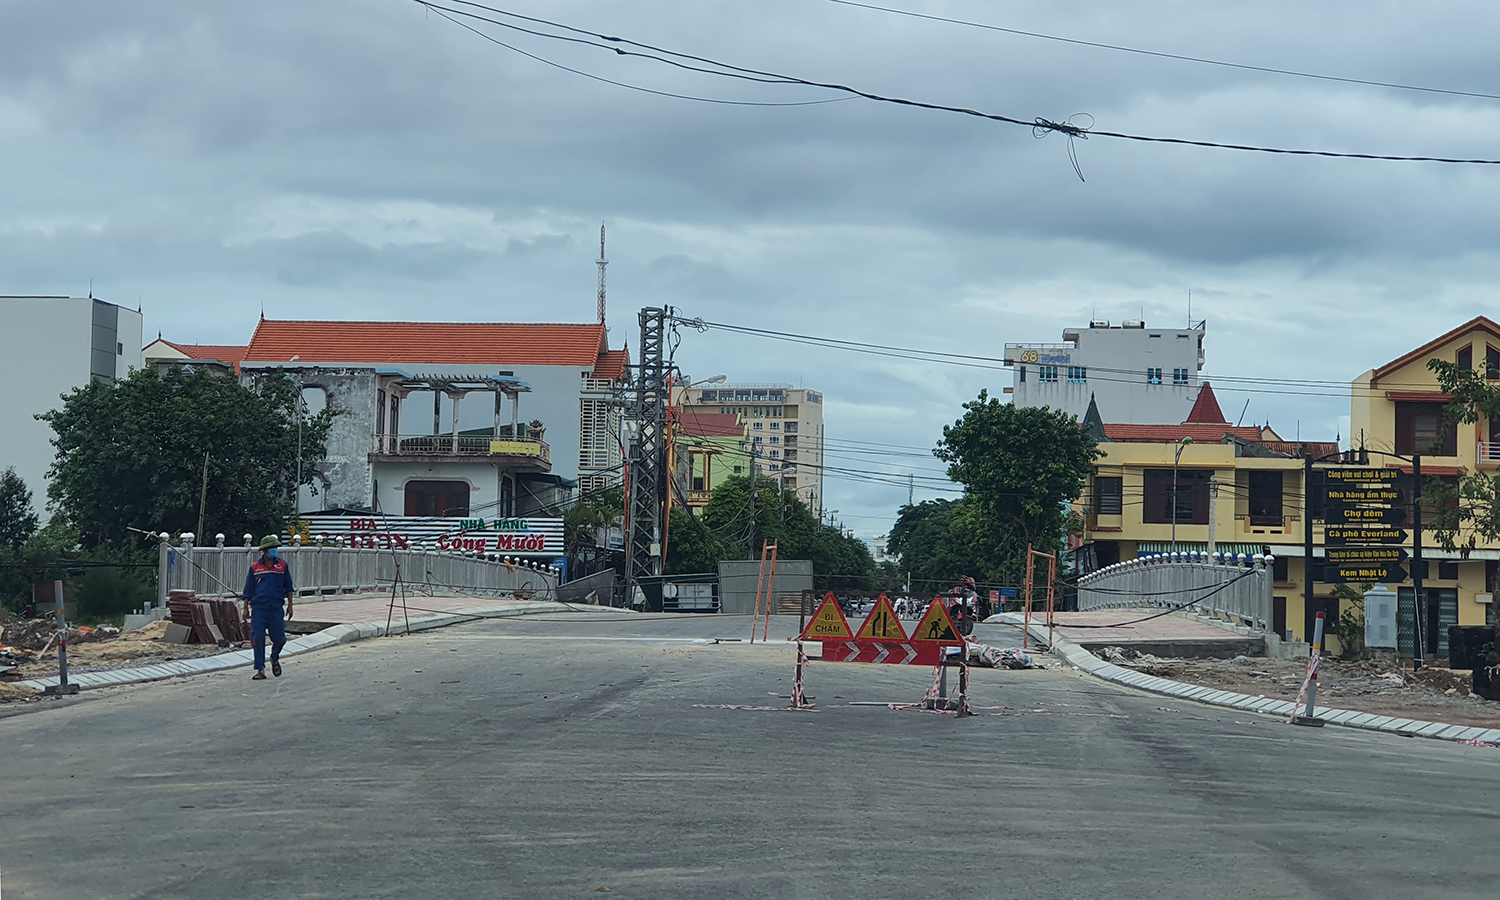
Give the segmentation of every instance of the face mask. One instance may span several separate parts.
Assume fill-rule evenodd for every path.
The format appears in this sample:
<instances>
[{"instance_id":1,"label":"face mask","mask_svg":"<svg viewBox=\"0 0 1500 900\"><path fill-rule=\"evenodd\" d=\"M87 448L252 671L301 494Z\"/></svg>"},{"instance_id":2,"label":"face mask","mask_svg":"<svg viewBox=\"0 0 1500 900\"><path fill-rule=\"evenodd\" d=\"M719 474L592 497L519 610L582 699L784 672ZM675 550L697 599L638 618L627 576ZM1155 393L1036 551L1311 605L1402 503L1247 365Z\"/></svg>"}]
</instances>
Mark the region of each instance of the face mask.
<instances>
[{"instance_id":1,"label":"face mask","mask_svg":"<svg viewBox=\"0 0 1500 900\"><path fill-rule=\"evenodd\" d=\"M268 557L274 559L278 558L278 549L273 547L268 549L267 552Z\"/></svg>"}]
</instances>

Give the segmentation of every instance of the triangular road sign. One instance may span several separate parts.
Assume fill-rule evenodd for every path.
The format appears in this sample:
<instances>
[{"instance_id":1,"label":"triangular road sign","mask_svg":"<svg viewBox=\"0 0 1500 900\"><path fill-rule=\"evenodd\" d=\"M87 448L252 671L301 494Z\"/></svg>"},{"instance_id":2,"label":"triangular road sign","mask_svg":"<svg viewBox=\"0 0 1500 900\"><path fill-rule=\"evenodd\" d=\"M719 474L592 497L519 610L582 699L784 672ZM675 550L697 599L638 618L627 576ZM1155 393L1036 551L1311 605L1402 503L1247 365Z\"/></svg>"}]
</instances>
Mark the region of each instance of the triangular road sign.
<instances>
[{"instance_id":1,"label":"triangular road sign","mask_svg":"<svg viewBox=\"0 0 1500 900\"><path fill-rule=\"evenodd\" d=\"M941 598L936 598L931 604L921 620L913 630L910 641L935 641L957 643L963 642Z\"/></svg>"},{"instance_id":2,"label":"triangular road sign","mask_svg":"<svg viewBox=\"0 0 1500 900\"><path fill-rule=\"evenodd\" d=\"M852 639L853 635L833 593L829 592L807 624L799 639L817 641L839 639Z\"/></svg>"},{"instance_id":3,"label":"triangular road sign","mask_svg":"<svg viewBox=\"0 0 1500 900\"><path fill-rule=\"evenodd\" d=\"M859 630L857 637L861 639L903 641L907 640L907 636L888 598L881 594Z\"/></svg>"}]
</instances>

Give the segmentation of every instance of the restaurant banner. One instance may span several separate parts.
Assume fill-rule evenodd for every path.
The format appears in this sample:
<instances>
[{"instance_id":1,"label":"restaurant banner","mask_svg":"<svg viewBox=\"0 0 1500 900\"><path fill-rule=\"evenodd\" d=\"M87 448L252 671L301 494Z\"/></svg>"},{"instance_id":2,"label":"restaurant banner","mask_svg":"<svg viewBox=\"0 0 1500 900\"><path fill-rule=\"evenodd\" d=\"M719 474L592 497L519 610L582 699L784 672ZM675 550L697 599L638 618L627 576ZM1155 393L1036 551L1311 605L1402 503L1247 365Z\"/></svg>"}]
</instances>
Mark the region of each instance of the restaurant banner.
<instances>
[{"instance_id":1,"label":"restaurant banner","mask_svg":"<svg viewBox=\"0 0 1500 900\"><path fill-rule=\"evenodd\" d=\"M297 518L292 534L300 535L304 544L323 542L368 549L431 550L462 550L509 555L557 557L564 554L563 522L561 518L472 518L314 515Z\"/></svg>"}]
</instances>

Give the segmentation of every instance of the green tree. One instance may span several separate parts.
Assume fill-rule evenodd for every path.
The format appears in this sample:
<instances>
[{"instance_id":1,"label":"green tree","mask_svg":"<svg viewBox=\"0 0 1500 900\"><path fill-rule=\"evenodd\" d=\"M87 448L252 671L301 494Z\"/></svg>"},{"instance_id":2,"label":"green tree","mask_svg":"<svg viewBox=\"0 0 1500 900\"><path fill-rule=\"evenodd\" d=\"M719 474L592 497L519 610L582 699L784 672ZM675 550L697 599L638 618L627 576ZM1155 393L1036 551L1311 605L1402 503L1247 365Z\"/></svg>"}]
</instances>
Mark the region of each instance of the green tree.
<instances>
[{"instance_id":1,"label":"green tree","mask_svg":"<svg viewBox=\"0 0 1500 900\"><path fill-rule=\"evenodd\" d=\"M17 552L38 529L39 519L32 507L32 493L25 483L15 471L13 466L0 473L0 547L6 548Z\"/></svg>"},{"instance_id":2,"label":"green tree","mask_svg":"<svg viewBox=\"0 0 1500 900\"><path fill-rule=\"evenodd\" d=\"M1079 497L1101 452L1093 439L1072 416L1046 408L1019 408L981 392L976 400L964 404L964 416L945 429L934 455L949 463L948 476L964 486L964 498L973 514L963 522L983 545L991 575L1021 571L1027 546L1049 553L1058 553L1072 524L1067 504Z\"/></svg>"},{"instance_id":3,"label":"green tree","mask_svg":"<svg viewBox=\"0 0 1500 900\"><path fill-rule=\"evenodd\" d=\"M914 587L924 591L931 587L942 589L963 574L982 582L1005 581L1004 560L995 547L985 543L976 504L970 499L951 500L939 499L902 507L888 538L887 551L899 557L901 575L910 575Z\"/></svg>"},{"instance_id":4,"label":"green tree","mask_svg":"<svg viewBox=\"0 0 1500 900\"><path fill-rule=\"evenodd\" d=\"M718 560L759 559L763 540L776 540L779 559L805 559L812 560L817 590L868 589L875 574L875 563L867 545L857 538L844 535L836 526L822 524L811 508L791 491L780 490L775 479L756 477L753 503L748 476L731 476L715 487L712 498L701 516L696 519L681 508L673 511L666 569L669 574L716 571Z\"/></svg>"},{"instance_id":5,"label":"green tree","mask_svg":"<svg viewBox=\"0 0 1500 900\"><path fill-rule=\"evenodd\" d=\"M279 372L264 373L249 387L202 367L190 375L175 366L161 377L153 370L139 370L109 385L97 379L63 397L63 408L37 416L52 427L57 455L50 469L49 496L66 523L76 528L83 548L132 544L129 527L175 532L196 530L205 454L208 458L207 529L231 534L278 532L294 512L300 417L303 484L312 484L314 465L325 456L327 435L337 411L329 407L311 418L301 411L296 383Z\"/></svg>"},{"instance_id":6,"label":"green tree","mask_svg":"<svg viewBox=\"0 0 1500 900\"><path fill-rule=\"evenodd\" d=\"M584 492L577 501L563 513L565 543L570 548L576 546L580 536L587 535L597 541L599 532L624 516L624 489L620 486L611 486L602 489Z\"/></svg>"}]
</instances>

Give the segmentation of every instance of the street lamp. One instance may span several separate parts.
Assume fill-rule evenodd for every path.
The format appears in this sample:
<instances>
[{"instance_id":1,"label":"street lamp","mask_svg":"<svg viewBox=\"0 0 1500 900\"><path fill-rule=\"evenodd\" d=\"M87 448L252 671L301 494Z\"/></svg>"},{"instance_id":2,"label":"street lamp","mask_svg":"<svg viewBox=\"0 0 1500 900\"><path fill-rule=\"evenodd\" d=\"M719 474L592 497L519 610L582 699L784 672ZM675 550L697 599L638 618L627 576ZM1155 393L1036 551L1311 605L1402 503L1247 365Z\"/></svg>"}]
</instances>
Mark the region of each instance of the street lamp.
<instances>
[{"instance_id":1,"label":"street lamp","mask_svg":"<svg viewBox=\"0 0 1500 900\"><path fill-rule=\"evenodd\" d=\"M1176 534L1178 503L1178 467L1182 453L1187 446L1193 442L1192 436L1185 436L1177 443L1174 456L1172 494L1171 503L1171 552L1175 554L1177 550L1177 538Z\"/></svg>"}]
</instances>

